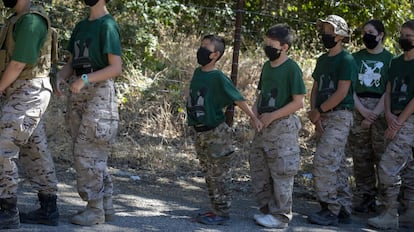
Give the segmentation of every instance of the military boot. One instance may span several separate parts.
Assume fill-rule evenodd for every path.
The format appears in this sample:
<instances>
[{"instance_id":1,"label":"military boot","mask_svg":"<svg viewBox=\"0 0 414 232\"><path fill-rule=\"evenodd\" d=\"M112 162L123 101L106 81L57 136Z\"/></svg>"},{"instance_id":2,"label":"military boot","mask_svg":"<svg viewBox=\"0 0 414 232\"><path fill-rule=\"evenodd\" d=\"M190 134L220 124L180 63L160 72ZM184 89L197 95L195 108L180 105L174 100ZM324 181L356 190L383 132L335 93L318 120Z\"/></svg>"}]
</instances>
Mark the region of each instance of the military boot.
<instances>
[{"instance_id":1,"label":"military boot","mask_svg":"<svg viewBox=\"0 0 414 232\"><path fill-rule=\"evenodd\" d=\"M99 199L97 200L92 200L88 201L86 208L83 212L76 214L71 218L70 222L74 224L86 226L89 226L97 224L101 224L105 222L105 215L103 207L103 199Z\"/></svg>"},{"instance_id":2,"label":"military boot","mask_svg":"<svg viewBox=\"0 0 414 232\"><path fill-rule=\"evenodd\" d=\"M40 204L40 208L36 210L32 211L28 213L20 213L20 219L22 223L35 224L42 224L54 226L57 226L59 222L59 214L56 202L58 197L54 194L52 194L38 193L38 197Z\"/></svg>"},{"instance_id":3,"label":"military boot","mask_svg":"<svg viewBox=\"0 0 414 232\"><path fill-rule=\"evenodd\" d=\"M115 212L113 205L112 196L104 196L103 201L103 206L105 214L105 221L112 221L114 216Z\"/></svg>"},{"instance_id":4,"label":"military boot","mask_svg":"<svg viewBox=\"0 0 414 232\"><path fill-rule=\"evenodd\" d=\"M103 199L103 206L105 214L105 221L112 221L113 219L114 213L115 215L115 209L114 211L112 196L105 196ZM85 209L77 210L79 211L75 214L80 214L84 212L88 207L87 207Z\"/></svg>"},{"instance_id":5,"label":"military boot","mask_svg":"<svg viewBox=\"0 0 414 232\"><path fill-rule=\"evenodd\" d=\"M401 213L401 214L399 217L399 222L402 228L403 227L414 228L414 203L410 203L405 211Z\"/></svg>"},{"instance_id":6,"label":"military boot","mask_svg":"<svg viewBox=\"0 0 414 232\"><path fill-rule=\"evenodd\" d=\"M354 204L353 208L354 212L360 213L364 213L375 212L376 210L375 205L376 207L376 201L375 196L364 194L362 198L359 202Z\"/></svg>"},{"instance_id":7,"label":"military boot","mask_svg":"<svg viewBox=\"0 0 414 232\"><path fill-rule=\"evenodd\" d=\"M0 229L16 229L20 227L19 212L17 206L17 197L13 197L13 198L0 199Z\"/></svg>"},{"instance_id":8,"label":"military boot","mask_svg":"<svg viewBox=\"0 0 414 232\"><path fill-rule=\"evenodd\" d=\"M394 208L389 208L385 210L382 214L376 217L368 219L368 225L380 229L385 229L383 230L389 229L393 229L395 230L399 228L398 213L398 211L396 207L392 207Z\"/></svg>"}]
</instances>

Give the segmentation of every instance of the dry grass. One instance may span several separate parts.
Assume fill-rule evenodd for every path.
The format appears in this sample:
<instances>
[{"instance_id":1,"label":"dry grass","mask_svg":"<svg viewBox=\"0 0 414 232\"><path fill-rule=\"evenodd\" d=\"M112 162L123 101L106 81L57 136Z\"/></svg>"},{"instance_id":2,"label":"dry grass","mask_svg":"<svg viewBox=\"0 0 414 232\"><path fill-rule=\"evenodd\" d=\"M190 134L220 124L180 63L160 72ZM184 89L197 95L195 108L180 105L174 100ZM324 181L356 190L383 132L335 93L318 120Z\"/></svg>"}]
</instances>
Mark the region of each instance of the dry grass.
<instances>
[{"instance_id":1,"label":"dry grass","mask_svg":"<svg viewBox=\"0 0 414 232\"><path fill-rule=\"evenodd\" d=\"M195 53L199 45L199 38L193 37L181 37L173 41L161 41L161 46L157 55L166 65L164 69L157 73L144 73L126 64L123 76L118 83L121 122L118 141L115 145L110 159L111 165L127 168L161 171L167 174L182 175L194 173L198 168L198 163L195 157L192 141L192 132L186 124L185 103L181 96L183 90L190 79L196 64ZM58 159L67 162L71 161L67 135L63 124L64 98L54 98L50 106L47 118L48 124L47 128L51 150L58 155ZM256 50L241 52L239 64L238 87L250 104L254 99L256 88L262 65L265 60L262 50L259 46ZM246 115L236 108L234 120L235 136L239 151L240 160L237 178L242 179L248 178L248 165L246 159L249 149L249 142L254 134L250 128ZM313 128L305 116L306 109L302 109L299 113L302 119L303 128L300 133L300 141L303 159L302 172L310 172L309 166L314 148ZM312 82L310 77L314 64L314 59L305 57L301 54L291 51L291 57L301 65L308 91ZM217 66L230 76L232 51L229 47L225 54L219 62Z\"/></svg>"}]
</instances>

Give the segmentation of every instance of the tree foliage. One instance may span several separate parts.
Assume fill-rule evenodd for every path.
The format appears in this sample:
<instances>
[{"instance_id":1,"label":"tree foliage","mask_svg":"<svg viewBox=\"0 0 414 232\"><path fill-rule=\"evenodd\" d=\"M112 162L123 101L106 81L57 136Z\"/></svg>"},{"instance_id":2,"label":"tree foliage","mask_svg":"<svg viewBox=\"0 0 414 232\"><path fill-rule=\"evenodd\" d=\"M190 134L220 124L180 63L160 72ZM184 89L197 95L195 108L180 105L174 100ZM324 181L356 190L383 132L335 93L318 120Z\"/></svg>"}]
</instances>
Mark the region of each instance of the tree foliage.
<instances>
[{"instance_id":1,"label":"tree foliage","mask_svg":"<svg viewBox=\"0 0 414 232\"><path fill-rule=\"evenodd\" d=\"M192 35L200 35L208 33L218 33L224 35L228 41L232 41L235 19L235 9L238 1L220 0L111 0L108 5L109 10L113 14L120 26L124 51L124 59L131 63L136 67L152 69L161 69L163 64L155 56L160 41L173 40L177 34ZM413 5L411 0L394 1L390 0L329 0L325 1L315 0L310 1L300 0L295 1L277 0L244 0L243 37L244 49L249 49L253 46L260 46L265 30L275 23L287 23L295 29L297 36L297 45L299 49L309 50L312 54L320 50L319 43L315 43L318 37L315 28L315 23L319 18L323 18L330 14L336 14L345 18L353 31L351 36L357 41L361 38L359 27L366 21L373 18L382 20L386 26L390 39L387 44L392 47L396 38L401 24L413 17ZM69 38L71 30L77 21L87 16L87 9L81 1L48 0L42 1L50 13L53 24L59 29L61 47L65 47ZM8 14L4 8L0 11L2 16Z\"/></svg>"}]
</instances>

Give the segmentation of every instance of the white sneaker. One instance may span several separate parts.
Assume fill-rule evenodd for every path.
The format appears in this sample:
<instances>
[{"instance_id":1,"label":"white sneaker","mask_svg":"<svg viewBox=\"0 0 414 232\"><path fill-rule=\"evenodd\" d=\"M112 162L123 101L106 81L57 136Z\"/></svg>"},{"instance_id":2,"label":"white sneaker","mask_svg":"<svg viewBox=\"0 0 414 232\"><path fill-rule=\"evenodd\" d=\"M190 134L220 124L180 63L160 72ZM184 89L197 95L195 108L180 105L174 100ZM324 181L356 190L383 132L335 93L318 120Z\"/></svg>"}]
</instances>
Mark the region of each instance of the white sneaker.
<instances>
[{"instance_id":1,"label":"white sneaker","mask_svg":"<svg viewBox=\"0 0 414 232\"><path fill-rule=\"evenodd\" d=\"M260 217L254 218L256 219L256 223L262 226L269 228L286 228L288 225L288 223L283 222L279 220L272 215L268 214L267 214Z\"/></svg>"},{"instance_id":2,"label":"white sneaker","mask_svg":"<svg viewBox=\"0 0 414 232\"><path fill-rule=\"evenodd\" d=\"M260 218L266 215L262 213L257 213L259 214L254 214L253 217L255 221L259 220L257 219Z\"/></svg>"}]
</instances>

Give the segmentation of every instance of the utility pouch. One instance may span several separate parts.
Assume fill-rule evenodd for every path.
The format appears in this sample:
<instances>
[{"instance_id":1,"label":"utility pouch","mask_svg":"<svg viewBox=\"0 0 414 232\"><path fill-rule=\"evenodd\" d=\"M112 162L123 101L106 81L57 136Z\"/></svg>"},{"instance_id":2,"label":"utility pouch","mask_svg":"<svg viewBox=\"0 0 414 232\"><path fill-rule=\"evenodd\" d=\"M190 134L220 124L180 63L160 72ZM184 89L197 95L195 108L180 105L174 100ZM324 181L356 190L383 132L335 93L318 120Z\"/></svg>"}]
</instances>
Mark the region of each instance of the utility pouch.
<instances>
[{"instance_id":1,"label":"utility pouch","mask_svg":"<svg viewBox=\"0 0 414 232\"><path fill-rule=\"evenodd\" d=\"M77 76L84 74L92 73L93 72L93 68L90 59L87 57L79 57L73 61L72 66Z\"/></svg>"}]
</instances>

